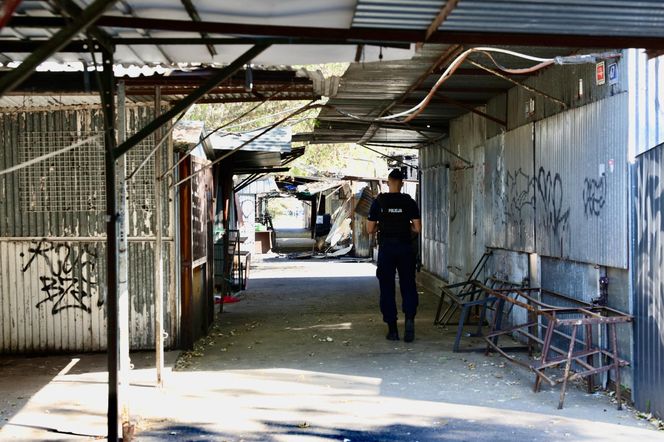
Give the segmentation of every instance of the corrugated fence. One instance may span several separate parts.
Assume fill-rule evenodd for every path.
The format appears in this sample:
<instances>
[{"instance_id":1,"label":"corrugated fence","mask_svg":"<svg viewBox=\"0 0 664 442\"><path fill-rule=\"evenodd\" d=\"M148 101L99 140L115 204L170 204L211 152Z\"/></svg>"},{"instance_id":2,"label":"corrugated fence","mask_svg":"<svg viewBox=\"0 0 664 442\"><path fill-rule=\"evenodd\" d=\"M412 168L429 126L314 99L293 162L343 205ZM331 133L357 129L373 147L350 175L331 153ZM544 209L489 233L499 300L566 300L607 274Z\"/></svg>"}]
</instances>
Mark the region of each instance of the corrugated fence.
<instances>
[{"instance_id":1,"label":"corrugated fence","mask_svg":"<svg viewBox=\"0 0 664 442\"><path fill-rule=\"evenodd\" d=\"M0 353L23 353L104 350L106 345L105 204L104 189L103 140L97 137L68 152L13 173L0 176ZM154 346L154 218L154 161L150 161L128 184L130 327L130 341L133 349L148 349ZM6 113L0 115L0 170L7 168L100 134L102 129L101 113L98 109ZM164 252L165 286L167 290L165 329L168 334L167 345L172 346L177 336L177 309L174 286L172 234L172 204L165 198L166 215L162 227L166 243ZM127 111L128 133L134 132L152 118L153 110L147 107L129 107ZM127 156L128 172L134 171L154 143L150 140L138 146Z\"/></svg>"},{"instance_id":2,"label":"corrugated fence","mask_svg":"<svg viewBox=\"0 0 664 442\"><path fill-rule=\"evenodd\" d=\"M635 356L634 378L635 402L640 410L650 411L664 418L664 238L664 218L662 213L664 209L664 145L660 145L638 157L636 177L637 198L634 204L635 220L634 232L635 282L634 298L635 334L634 338Z\"/></svg>"}]
</instances>

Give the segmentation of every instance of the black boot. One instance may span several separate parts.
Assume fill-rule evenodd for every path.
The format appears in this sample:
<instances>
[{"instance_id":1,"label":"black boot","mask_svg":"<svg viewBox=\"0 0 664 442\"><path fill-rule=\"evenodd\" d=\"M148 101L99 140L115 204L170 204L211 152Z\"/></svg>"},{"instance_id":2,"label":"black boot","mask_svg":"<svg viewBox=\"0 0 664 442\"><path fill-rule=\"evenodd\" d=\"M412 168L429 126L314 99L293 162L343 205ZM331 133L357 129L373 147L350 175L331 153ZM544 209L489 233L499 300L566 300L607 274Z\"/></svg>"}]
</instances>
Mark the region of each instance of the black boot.
<instances>
[{"instance_id":1,"label":"black boot","mask_svg":"<svg viewBox=\"0 0 664 442\"><path fill-rule=\"evenodd\" d=\"M414 340L415 334L415 327L414 318L406 318L405 322L405 326L404 341L407 342L411 342Z\"/></svg>"},{"instance_id":2,"label":"black boot","mask_svg":"<svg viewBox=\"0 0 664 442\"><path fill-rule=\"evenodd\" d=\"M388 323L388 332L386 336L386 339L394 341L398 341L399 337L397 325L396 321Z\"/></svg>"}]
</instances>

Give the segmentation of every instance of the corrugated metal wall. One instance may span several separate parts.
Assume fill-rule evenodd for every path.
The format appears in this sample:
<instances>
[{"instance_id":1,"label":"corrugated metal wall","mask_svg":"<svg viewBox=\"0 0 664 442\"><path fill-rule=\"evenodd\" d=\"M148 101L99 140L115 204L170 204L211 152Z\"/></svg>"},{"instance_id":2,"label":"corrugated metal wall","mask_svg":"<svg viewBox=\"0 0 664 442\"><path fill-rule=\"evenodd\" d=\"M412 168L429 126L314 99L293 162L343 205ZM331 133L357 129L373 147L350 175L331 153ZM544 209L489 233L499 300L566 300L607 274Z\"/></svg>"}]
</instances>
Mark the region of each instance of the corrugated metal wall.
<instances>
[{"instance_id":1,"label":"corrugated metal wall","mask_svg":"<svg viewBox=\"0 0 664 442\"><path fill-rule=\"evenodd\" d=\"M105 239L103 143L92 143L43 163L0 177L0 329L0 352L102 351L106 347L105 316ZM133 349L150 349L154 342L153 316L154 252L154 162L150 161L128 184L130 326L130 342ZM55 109L51 111L25 112L0 114L0 170L18 164L41 149L53 150L71 144L67 137L82 138L101 131L103 123L100 110L92 109L75 111ZM163 203L165 218L162 225L165 241L164 260L164 283L169 295L165 305L165 329L168 334L167 345L174 345L177 335L177 308L174 287L172 234L172 204L166 195ZM127 111L128 132L133 133L153 117L153 109L145 107L130 107ZM127 157L128 172L133 171L151 148L152 141L137 146Z\"/></svg>"},{"instance_id":2,"label":"corrugated metal wall","mask_svg":"<svg viewBox=\"0 0 664 442\"><path fill-rule=\"evenodd\" d=\"M627 94L620 94L543 120L535 124L536 157L536 252L542 255L562 258L620 268L627 268L627 166Z\"/></svg>"},{"instance_id":3,"label":"corrugated metal wall","mask_svg":"<svg viewBox=\"0 0 664 442\"><path fill-rule=\"evenodd\" d=\"M629 147L637 139L631 110L643 105L645 97L632 97L645 89L626 92L627 85L642 84L631 80L627 72L627 61L624 56L617 64L618 77L599 86L595 81L595 65L554 67L528 79L526 83L569 103L567 110L549 99L516 86L505 95L494 97L486 106L488 113L508 122L507 132L497 124L476 122L477 117L467 114L451 122L449 148L474 164L472 169L458 168L464 164L447 153L441 156L450 165L449 180L441 185L432 179L431 168L423 170L423 217L425 233L423 243L426 268L442 259L449 262L450 271L446 280L454 282L465 277L478 257L480 237L477 228L483 232L485 245L495 250L486 272L517 282L523 276L534 278L532 283L586 300L599 296L599 275L606 274L609 278L609 306L630 312L628 233ZM431 228L425 224L439 222L429 211L436 208L435 203L445 197L449 202L449 238L440 257L426 234ZM642 139L655 140L662 124L653 121L654 116L661 118L661 96L655 80L662 75L658 64L649 61L647 119L651 133ZM631 361L632 333L623 327L619 333L622 356ZM623 381L630 387L632 381L631 368L623 371ZM433 164L426 149L422 155L424 166ZM525 109L531 98L536 102L532 113ZM483 156L475 152L476 146L484 146ZM476 186L481 177L483 193ZM579 79L583 84L583 94L579 93Z\"/></svg>"},{"instance_id":4,"label":"corrugated metal wall","mask_svg":"<svg viewBox=\"0 0 664 442\"><path fill-rule=\"evenodd\" d=\"M664 144L639 156L636 167L636 200L634 204L634 258L635 272L634 308L635 378L634 388L636 405L641 410L651 411L664 419L664 250Z\"/></svg>"},{"instance_id":5,"label":"corrugated metal wall","mask_svg":"<svg viewBox=\"0 0 664 442\"><path fill-rule=\"evenodd\" d=\"M486 192L484 222L487 232L487 244L492 247L528 252L533 252L535 240L534 221L535 198L534 149L533 124L528 124L487 141L486 150L486 173L485 186Z\"/></svg>"},{"instance_id":6,"label":"corrugated metal wall","mask_svg":"<svg viewBox=\"0 0 664 442\"><path fill-rule=\"evenodd\" d=\"M450 149L465 161L453 156L449 155L451 164L449 180L449 259L450 281L465 280L484 250L484 228L481 224L483 217L483 181L482 177L484 166L484 145L486 138L486 120L478 115L470 113L451 121L450 126ZM478 179L474 179L477 173Z\"/></svg>"},{"instance_id":7,"label":"corrugated metal wall","mask_svg":"<svg viewBox=\"0 0 664 442\"><path fill-rule=\"evenodd\" d=\"M503 121L507 121L507 93L503 93L491 98L486 105L486 113ZM488 119L486 125L486 134L488 140L504 132L505 128L504 126Z\"/></svg>"},{"instance_id":8,"label":"corrugated metal wall","mask_svg":"<svg viewBox=\"0 0 664 442\"><path fill-rule=\"evenodd\" d=\"M421 211L423 219L422 246L422 263L424 268L443 279L448 280L448 243L449 209L448 188L449 164L448 155L439 144L427 146L420 151L421 185L422 189Z\"/></svg>"},{"instance_id":9,"label":"corrugated metal wall","mask_svg":"<svg viewBox=\"0 0 664 442\"><path fill-rule=\"evenodd\" d=\"M664 56L651 59L642 49L630 49L628 53L629 73L629 91L630 97L628 117L630 124L630 150L632 157L640 154L664 142Z\"/></svg>"},{"instance_id":10,"label":"corrugated metal wall","mask_svg":"<svg viewBox=\"0 0 664 442\"><path fill-rule=\"evenodd\" d=\"M618 75L615 83L607 80L604 84L598 85L595 79L595 64L591 63L587 64L575 65L554 66L526 79L523 83L565 102L571 108L583 106L625 92L627 88L628 78L627 73L628 63L622 58L616 62ZM525 124L543 119L565 111L560 104L544 96L520 87L514 87L508 91L508 130L523 126ZM531 99L534 101L534 112L527 108ZM610 62L606 62L605 68L608 72Z\"/></svg>"}]
</instances>

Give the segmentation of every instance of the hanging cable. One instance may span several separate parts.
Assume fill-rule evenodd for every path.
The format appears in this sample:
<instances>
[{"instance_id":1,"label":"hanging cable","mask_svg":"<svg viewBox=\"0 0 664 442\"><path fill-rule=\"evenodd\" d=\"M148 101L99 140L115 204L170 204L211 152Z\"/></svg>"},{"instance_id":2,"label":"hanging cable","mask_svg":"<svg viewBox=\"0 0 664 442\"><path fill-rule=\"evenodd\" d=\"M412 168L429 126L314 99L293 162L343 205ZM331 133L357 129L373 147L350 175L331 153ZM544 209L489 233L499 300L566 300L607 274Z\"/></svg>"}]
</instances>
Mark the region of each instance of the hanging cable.
<instances>
[{"instance_id":1,"label":"hanging cable","mask_svg":"<svg viewBox=\"0 0 664 442\"><path fill-rule=\"evenodd\" d=\"M342 115L356 120L368 122L375 122L395 120L398 123L406 123L417 117L428 105L441 85L456 71L469 55L478 52L488 56L495 65L501 70L514 74L531 73L544 68L553 64L578 64L593 63L600 59L614 58L621 55L614 52L610 53L590 54L581 56L577 55L571 56L559 56L551 58L546 58L538 57L506 49L489 47L474 47L466 50L456 57L444 71L428 93L418 104L407 110L394 114L373 118L361 117L337 108L334 109ZM538 64L527 68L517 69L507 68L499 64L490 53L500 53L535 62ZM398 119L405 117L402 121Z\"/></svg>"}]
</instances>

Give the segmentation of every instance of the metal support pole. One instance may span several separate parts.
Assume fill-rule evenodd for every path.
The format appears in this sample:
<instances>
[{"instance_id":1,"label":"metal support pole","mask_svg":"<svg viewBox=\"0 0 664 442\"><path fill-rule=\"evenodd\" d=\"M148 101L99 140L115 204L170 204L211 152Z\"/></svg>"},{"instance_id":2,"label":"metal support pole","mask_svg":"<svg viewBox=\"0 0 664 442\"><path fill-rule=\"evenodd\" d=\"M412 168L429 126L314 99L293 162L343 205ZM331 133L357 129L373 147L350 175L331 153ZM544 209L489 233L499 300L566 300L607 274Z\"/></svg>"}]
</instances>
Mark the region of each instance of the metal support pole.
<instances>
[{"instance_id":1,"label":"metal support pole","mask_svg":"<svg viewBox=\"0 0 664 442\"><path fill-rule=\"evenodd\" d=\"M81 14L73 18L69 24L61 29L49 39L41 46L29 55L19 66L11 71L0 79L0 97L11 91L33 73L36 67L66 45L71 39L83 31L98 19L116 0L96 0L81 12Z\"/></svg>"},{"instance_id":2,"label":"metal support pole","mask_svg":"<svg viewBox=\"0 0 664 442\"><path fill-rule=\"evenodd\" d=\"M127 183L126 179L127 169L127 160L124 156L116 162L118 186L117 211L118 215L116 223L118 235L118 313L119 335L119 377L118 382L119 388L118 400L123 433L123 441L131 439L132 427L130 416L128 395L129 391L129 374L131 365L130 356L129 331L129 297L128 266L129 262L128 239ZM125 86L124 81L120 81L117 89L118 115L117 121L118 127L118 141L123 142L126 138L126 105Z\"/></svg>"},{"instance_id":3,"label":"metal support pole","mask_svg":"<svg viewBox=\"0 0 664 442\"><path fill-rule=\"evenodd\" d=\"M105 147L105 179L107 235L107 297L106 301L107 321L108 390L107 439L114 442L118 440L118 361L119 357L118 338L118 271L119 267L118 250L116 187L115 148L116 148L114 91L113 58L112 53L103 50L103 66L101 86L100 90L104 121Z\"/></svg>"},{"instance_id":4,"label":"metal support pole","mask_svg":"<svg viewBox=\"0 0 664 442\"><path fill-rule=\"evenodd\" d=\"M163 326L164 308L163 283L163 265L162 254L163 246L162 241L163 219L162 209L163 187L161 177L162 162L163 160L162 149L161 147L156 150L154 158L155 186L155 250L154 254L155 276L154 284L155 290L155 342L156 382L158 387L163 387L164 351L164 330ZM161 114L161 90L160 86L155 86L155 118ZM160 128L155 135L159 136L161 132Z\"/></svg>"}]
</instances>

